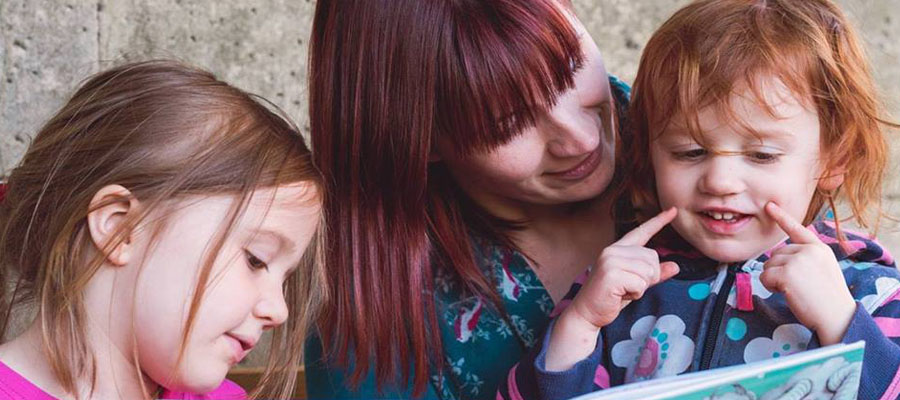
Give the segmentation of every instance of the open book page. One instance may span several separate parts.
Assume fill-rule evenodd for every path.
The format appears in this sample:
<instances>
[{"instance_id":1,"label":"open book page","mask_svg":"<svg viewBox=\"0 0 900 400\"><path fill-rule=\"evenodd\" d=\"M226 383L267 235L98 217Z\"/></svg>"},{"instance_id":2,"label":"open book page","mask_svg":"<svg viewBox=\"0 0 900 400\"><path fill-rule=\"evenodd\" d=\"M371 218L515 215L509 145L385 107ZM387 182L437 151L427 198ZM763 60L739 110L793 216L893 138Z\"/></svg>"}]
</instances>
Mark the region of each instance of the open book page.
<instances>
[{"instance_id":1,"label":"open book page","mask_svg":"<svg viewBox=\"0 0 900 400\"><path fill-rule=\"evenodd\" d=\"M743 399L760 400L779 399L785 396L798 399L839 399L843 398L854 399L857 393L865 343L861 341L850 344L839 344L759 362L691 373L665 378L633 383L577 397L576 400L629 399L651 400L656 399L725 399L732 400Z\"/></svg>"}]
</instances>

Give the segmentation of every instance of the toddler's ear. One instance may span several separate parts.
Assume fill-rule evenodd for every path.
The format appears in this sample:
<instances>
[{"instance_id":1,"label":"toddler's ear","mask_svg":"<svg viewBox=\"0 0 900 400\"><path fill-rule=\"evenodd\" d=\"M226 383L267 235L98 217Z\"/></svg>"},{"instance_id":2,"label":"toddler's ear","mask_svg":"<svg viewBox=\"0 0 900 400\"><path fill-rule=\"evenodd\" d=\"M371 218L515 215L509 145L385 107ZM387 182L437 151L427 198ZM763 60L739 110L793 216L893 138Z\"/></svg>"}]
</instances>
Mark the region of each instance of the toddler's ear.
<instances>
[{"instance_id":1,"label":"toddler's ear","mask_svg":"<svg viewBox=\"0 0 900 400\"><path fill-rule=\"evenodd\" d=\"M846 166L842 164L825 171L819 179L817 188L826 192L831 192L837 189L843 184L846 172Z\"/></svg>"},{"instance_id":2,"label":"toddler's ear","mask_svg":"<svg viewBox=\"0 0 900 400\"><path fill-rule=\"evenodd\" d=\"M132 248L132 233L130 229L123 237L119 232L123 229L128 229L125 225L138 211L139 203L129 190L119 185L107 185L100 189L91 200L87 221L89 232L96 249L104 255L109 263L119 266L127 264L131 258Z\"/></svg>"}]
</instances>

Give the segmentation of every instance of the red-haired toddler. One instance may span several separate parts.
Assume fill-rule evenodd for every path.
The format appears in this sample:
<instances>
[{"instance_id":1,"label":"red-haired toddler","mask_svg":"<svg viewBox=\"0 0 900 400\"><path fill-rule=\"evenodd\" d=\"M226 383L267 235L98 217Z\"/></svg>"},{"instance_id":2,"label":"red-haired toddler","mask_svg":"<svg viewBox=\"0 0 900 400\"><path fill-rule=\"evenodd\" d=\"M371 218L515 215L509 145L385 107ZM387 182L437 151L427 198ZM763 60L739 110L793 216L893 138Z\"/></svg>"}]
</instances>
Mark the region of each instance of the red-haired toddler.
<instances>
[{"instance_id":1,"label":"red-haired toddler","mask_svg":"<svg viewBox=\"0 0 900 400\"><path fill-rule=\"evenodd\" d=\"M857 223L869 227L877 213L887 150L882 131L884 124L867 65L854 33L839 9L828 0L701 0L680 9L652 36L644 52L634 87L630 123L635 135L625 155L629 189L641 225L604 250L589 275L575 284L537 350L513 368L499 395L511 399L530 398L559 399L616 385L774 358L826 345L866 340L863 367L853 366L799 393L807 398L853 398L855 383L860 383L858 396L865 399L894 399L900 395L900 276L890 255L870 237L841 231L833 200L844 199Z\"/></svg>"}]
</instances>

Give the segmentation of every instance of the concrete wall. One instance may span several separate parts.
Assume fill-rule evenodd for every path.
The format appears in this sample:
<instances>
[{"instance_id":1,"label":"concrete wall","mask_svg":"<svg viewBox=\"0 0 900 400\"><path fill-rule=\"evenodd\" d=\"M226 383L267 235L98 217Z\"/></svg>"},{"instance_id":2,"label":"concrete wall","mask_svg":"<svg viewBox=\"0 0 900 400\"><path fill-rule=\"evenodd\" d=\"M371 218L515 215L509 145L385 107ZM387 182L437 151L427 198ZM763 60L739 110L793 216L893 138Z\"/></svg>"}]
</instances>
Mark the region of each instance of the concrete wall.
<instances>
[{"instance_id":1,"label":"concrete wall","mask_svg":"<svg viewBox=\"0 0 900 400\"><path fill-rule=\"evenodd\" d=\"M0 169L6 171L18 161L35 131L64 101L82 79L101 68L124 61L155 57L175 57L206 67L233 84L268 98L288 112L307 131L305 75L307 45L315 2L308 0L225 0L215 1L181 0L0 0ZM643 45L657 25L688 0L574 0L577 11L604 53L608 70L629 82L633 79ZM894 115L900 114L900 0L838 0L859 27L872 60L877 80ZM895 185L897 164L895 156L891 165L892 176L886 197L888 209L900 214L900 194ZM895 251L900 250L900 236L893 227L881 232L882 241ZM257 364L258 360L252 358L246 363Z\"/></svg>"}]
</instances>

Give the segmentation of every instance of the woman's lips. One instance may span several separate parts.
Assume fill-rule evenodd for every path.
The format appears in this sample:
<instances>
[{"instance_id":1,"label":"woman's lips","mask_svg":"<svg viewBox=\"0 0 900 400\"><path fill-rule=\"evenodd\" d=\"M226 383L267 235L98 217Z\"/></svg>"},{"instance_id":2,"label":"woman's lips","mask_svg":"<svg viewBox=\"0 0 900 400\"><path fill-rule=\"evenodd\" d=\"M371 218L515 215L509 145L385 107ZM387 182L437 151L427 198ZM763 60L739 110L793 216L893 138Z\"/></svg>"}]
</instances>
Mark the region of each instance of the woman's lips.
<instances>
[{"instance_id":1,"label":"woman's lips","mask_svg":"<svg viewBox=\"0 0 900 400\"><path fill-rule=\"evenodd\" d=\"M580 180L588 176L596 170L600 163L601 159L601 147L600 146L592 152L583 160L578 164L572 168L567 170L556 172L551 172L545 173L545 175L564 180Z\"/></svg>"}]
</instances>

